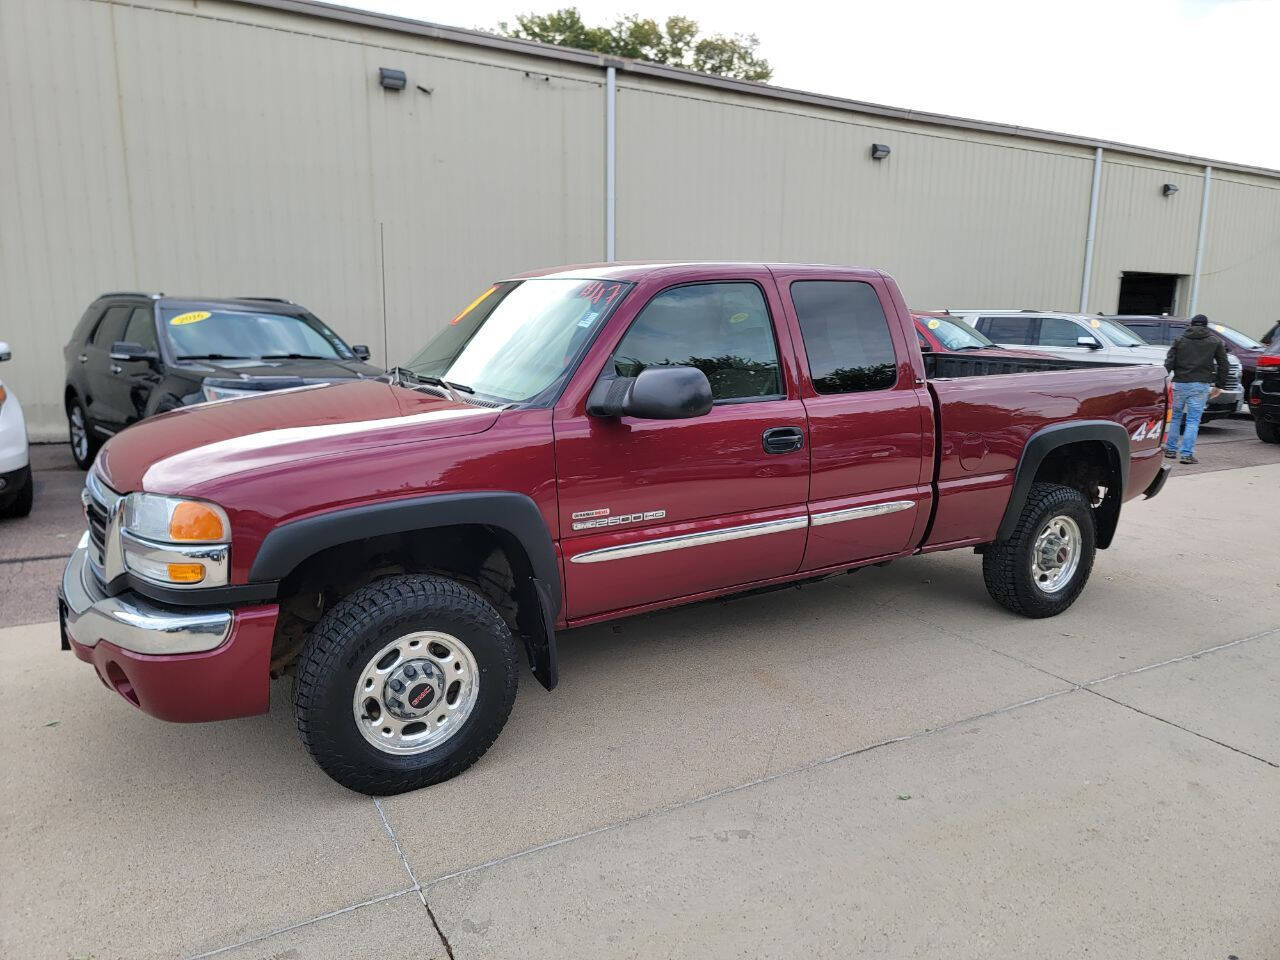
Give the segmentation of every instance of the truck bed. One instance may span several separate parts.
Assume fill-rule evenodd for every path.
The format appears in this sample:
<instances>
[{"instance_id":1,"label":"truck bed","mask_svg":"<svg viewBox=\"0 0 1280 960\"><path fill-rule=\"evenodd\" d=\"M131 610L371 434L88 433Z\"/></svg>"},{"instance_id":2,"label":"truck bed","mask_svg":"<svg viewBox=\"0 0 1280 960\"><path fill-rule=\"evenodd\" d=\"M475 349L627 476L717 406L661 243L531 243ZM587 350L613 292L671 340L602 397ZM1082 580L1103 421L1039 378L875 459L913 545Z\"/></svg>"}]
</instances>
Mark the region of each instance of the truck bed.
<instances>
[{"instance_id":1,"label":"truck bed","mask_svg":"<svg viewBox=\"0 0 1280 960\"><path fill-rule=\"evenodd\" d=\"M923 355L927 378L931 380L1048 371L1109 367L1127 367L1131 364L1118 364L1101 361L1079 360L1047 356L1035 359L1023 357L995 358L988 356L972 356L959 353L941 353L931 352Z\"/></svg>"}]
</instances>

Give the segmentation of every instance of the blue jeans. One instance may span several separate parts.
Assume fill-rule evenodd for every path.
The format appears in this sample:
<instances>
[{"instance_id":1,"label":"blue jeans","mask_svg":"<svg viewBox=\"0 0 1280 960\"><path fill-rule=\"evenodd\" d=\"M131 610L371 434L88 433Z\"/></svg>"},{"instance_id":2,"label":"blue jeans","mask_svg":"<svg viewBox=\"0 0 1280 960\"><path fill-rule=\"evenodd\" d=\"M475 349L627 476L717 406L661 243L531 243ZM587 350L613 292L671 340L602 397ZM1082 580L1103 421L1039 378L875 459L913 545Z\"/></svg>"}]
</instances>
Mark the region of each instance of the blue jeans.
<instances>
[{"instance_id":1,"label":"blue jeans","mask_svg":"<svg viewBox=\"0 0 1280 960\"><path fill-rule=\"evenodd\" d=\"M1182 432L1180 454L1185 457L1193 454L1201 419L1209 397L1211 385L1207 383L1175 382L1173 386L1173 417L1169 429L1165 449L1175 453L1179 453L1179 443L1178 432L1185 410L1185 426Z\"/></svg>"}]
</instances>

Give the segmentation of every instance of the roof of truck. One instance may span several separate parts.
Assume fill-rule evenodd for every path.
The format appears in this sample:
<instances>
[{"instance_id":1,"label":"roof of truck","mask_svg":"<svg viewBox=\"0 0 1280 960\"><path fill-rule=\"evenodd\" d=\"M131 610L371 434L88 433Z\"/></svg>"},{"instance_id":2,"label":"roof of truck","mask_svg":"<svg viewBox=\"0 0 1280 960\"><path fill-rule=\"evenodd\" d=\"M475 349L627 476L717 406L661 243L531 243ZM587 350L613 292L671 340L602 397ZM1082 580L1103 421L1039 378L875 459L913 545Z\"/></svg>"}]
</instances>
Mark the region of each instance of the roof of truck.
<instances>
[{"instance_id":1,"label":"roof of truck","mask_svg":"<svg viewBox=\"0 0 1280 960\"><path fill-rule=\"evenodd\" d=\"M645 279L698 274L731 274L746 268L786 273L845 274L868 277L880 276L879 271L869 268L845 265L743 261L627 261L584 263L539 269L518 274L510 279L547 278L614 280L636 282Z\"/></svg>"}]
</instances>

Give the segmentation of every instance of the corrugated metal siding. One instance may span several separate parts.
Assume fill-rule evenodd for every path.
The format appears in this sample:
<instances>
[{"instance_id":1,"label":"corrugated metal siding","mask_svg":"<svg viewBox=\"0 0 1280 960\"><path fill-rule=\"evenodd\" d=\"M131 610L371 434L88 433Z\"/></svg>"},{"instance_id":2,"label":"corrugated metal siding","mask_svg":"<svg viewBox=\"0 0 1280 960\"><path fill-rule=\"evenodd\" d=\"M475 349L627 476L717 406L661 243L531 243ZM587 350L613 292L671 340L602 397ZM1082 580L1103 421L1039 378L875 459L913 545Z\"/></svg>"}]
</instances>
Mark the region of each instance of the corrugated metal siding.
<instances>
[{"instance_id":1,"label":"corrugated metal siding","mask_svg":"<svg viewBox=\"0 0 1280 960\"><path fill-rule=\"evenodd\" d=\"M1098 212L1098 227L1088 309L1112 314L1117 310L1122 272L1149 272L1188 275L1193 272L1202 190L1202 173L1193 169L1181 171L1112 160L1104 161ZM1161 192L1164 183L1174 183L1180 190L1168 199ZM1181 294L1185 306L1186 289Z\"/></svg>"},{"instance_id":2,"label":"corrugated metal siding","mask_svg":"<svg viewBox=\"0 0 1280 960\"><path fill-rule=\"evenodd\" d=\"M1069 308L1078 298L1092 166L1083 151L1073 156L1026 149L720 101L699 90L697 97L643 89L630 83L619 90L618 251L624 260L657 257L795 260L863 264L893 273L911 304L921 306L1006 304ZM891 146L890 158L876 162L869 155L873 141Z\"/></svg>"},{"instance_id":3,"label":"corrugated metal siding","mask_svg":"<svg viewBox=\"0 0 1280 960\"><path fill-rule=\"evenodd\" d=\"M1280 318L1280 185L1214 175L1210 193L1210 213L1202 271L1198 309L1215 321L1226 323L1258 337Z\"/></svg>"},{"instance_id":4,"label":"corrugated metal siding","mask_svg":"<svg viewBox=\"0 0 1280 960\"><path fill-rule=\"evenodd\" d=\"M600 258L603 248L603 73L597 66L217 0L0 0L0 338L12 342L16 359L0 371L24 402L35 437L62 434L62 346L87 303L102 290L136 287L182 293L283 295L309 305L353 342L367 342L382 360L384 297L390 358L403 359L493 278L538 266ZM861 263L892 272L915 306L1077 306L1093 159L1089 147L781 99L626 70L620 73L618 128L618 252L621 257L704 257ZM1112 311L1122 270L1191 273L1199 208L1200 171L1193 163L1107 153L1090 309ZM1215 184L1200 306L1216 318L1259 333L1265 309L1280 300L1280 180L1235 172ZM406 70L410 88L394 95L376 85L380 65ZM880 164L868 157L871 142L887 142L894 153ZM1182 187L1171 201L1158 195L1163 181Z\"/></svg>"},{"instance_id":5,"label":"corrugated metal siding","mask_svg":"<svg viewBox=\"0 0 1280 960\"><path fill-rule=\"evenodd\" d=\"M532 72L519 62L476 62L458 58L456 47L375 31L324 25L326 33L295 29L300 19L214 3L173 3L165 10L81 0L6 0L0 5L1 117L13 166L0 180L0 242L0 339L11 340L15 357L1 372L23 401L33 436L56 436L62 428L62 347L88 302L107 288L196 294L284 296L310 306L352 342L367 342L382 359L384 248L389 355L402 361L491 280L536 266L599 258L603 249L603 79ZM379 65L405 69L411 85L401 93L387 93L376 84ZM343 32L383 43L350 43ZM232 17L254 12L255 26Z\"/></svg>"}]
</instances>

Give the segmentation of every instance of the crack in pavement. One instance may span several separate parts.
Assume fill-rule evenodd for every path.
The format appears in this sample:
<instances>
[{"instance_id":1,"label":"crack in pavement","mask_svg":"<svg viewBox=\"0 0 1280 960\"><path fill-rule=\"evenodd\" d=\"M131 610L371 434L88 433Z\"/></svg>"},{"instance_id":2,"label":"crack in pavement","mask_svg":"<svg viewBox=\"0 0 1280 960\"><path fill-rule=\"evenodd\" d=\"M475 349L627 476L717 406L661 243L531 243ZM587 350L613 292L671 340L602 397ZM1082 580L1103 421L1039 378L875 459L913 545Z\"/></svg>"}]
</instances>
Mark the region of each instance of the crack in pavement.
<instances>
[{"instance_id":1,"label":"crack in pavement","mask_svg":"<svg viewBox=\"0 0 1280 960\"><path fill-rule=\"evenodd\" d=\"M417 892L422 905L425 909L438 936L449 960L455 960L452 947L426 898L424 890L419 883L397 836L389 821L379 798L375 797L373 803L378 813L384 828L392 842L398 856L406 872L413 884L412 890Z\"/></svg>"}]
</instances>

